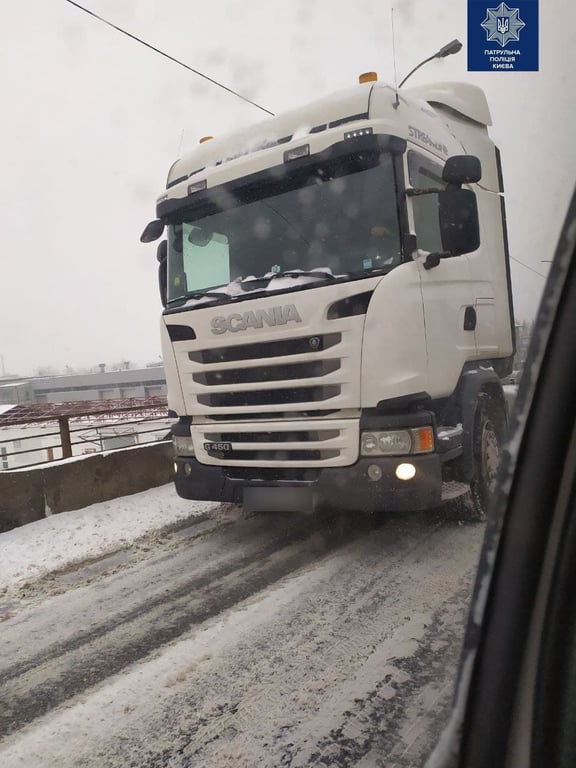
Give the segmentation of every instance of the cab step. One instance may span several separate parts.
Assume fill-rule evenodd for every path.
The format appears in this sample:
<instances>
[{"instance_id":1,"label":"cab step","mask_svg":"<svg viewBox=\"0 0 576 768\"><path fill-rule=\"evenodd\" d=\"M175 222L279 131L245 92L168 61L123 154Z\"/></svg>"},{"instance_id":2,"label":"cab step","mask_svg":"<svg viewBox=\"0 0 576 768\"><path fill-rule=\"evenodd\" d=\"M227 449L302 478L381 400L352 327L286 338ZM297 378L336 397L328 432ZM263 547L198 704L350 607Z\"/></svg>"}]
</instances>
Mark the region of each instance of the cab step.
<instances>
[{"instance_id":1,"label":"cab step","mask_svg":"<svg viewBox=\"0 0 576 768\"><path fill-rule=\"evenodd\" d=\"M455 481L442 482L442 502L450 501L458 498L466 494L470 491L470 487L468 484Z\"/></svg>"}]
</instances>

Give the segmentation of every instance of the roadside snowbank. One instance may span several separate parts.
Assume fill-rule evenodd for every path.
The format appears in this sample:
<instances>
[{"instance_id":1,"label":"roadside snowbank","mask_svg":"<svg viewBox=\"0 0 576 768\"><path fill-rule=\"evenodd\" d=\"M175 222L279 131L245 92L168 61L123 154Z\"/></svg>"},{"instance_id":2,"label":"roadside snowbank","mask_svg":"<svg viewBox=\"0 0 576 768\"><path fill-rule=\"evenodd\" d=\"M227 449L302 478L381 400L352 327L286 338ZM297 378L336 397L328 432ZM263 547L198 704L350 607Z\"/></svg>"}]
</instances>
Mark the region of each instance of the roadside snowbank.
<instances>
[{"instance_id":1,"label":"roadside snowbank","mask_svg":"<svg viewBox=\"0 0 576 768\"><path fill-rule=\"evenodd\" d=\"M518 389L518 385L504 385L503 388L509 414L511 412L515 402L517 395Z\"/></svg>"},{"instance_id":2,"label":"roadside snowbank","mask_svg":"<svg viewBox=\"0 0 576 768\"><path fill-rule=\"evenodd\" d=\"M212 510L219 505L209 502L197 502L181 499L176 495L173 485L169 484L132 495L92 505L82 509L62 513L0 534L0 594L31 580L74 563L106 554L127 546L139 538L149 533Z\"/></svg>"}]
</instances>

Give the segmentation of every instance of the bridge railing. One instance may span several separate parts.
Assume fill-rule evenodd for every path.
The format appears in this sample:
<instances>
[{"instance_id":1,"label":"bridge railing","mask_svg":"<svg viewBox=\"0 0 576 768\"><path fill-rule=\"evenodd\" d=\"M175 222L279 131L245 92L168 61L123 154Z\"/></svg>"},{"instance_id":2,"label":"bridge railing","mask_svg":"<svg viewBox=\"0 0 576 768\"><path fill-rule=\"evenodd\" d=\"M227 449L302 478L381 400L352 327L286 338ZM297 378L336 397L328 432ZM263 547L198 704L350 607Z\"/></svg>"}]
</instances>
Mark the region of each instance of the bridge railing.
<instances>
[{"instance_id":1,"label":"bridge railing","mask_svg":"<svg viewBox=\"0 0 576 768\"><path fill-rule=\"evenodd\" d=\"M56 403L22 404L0 413L0 471L47 463L63 459L136 445L143 445L169 438L172 421L169 416L165 397L132 398L120 400L88 401Z\"/></svg>"}]
</instances>

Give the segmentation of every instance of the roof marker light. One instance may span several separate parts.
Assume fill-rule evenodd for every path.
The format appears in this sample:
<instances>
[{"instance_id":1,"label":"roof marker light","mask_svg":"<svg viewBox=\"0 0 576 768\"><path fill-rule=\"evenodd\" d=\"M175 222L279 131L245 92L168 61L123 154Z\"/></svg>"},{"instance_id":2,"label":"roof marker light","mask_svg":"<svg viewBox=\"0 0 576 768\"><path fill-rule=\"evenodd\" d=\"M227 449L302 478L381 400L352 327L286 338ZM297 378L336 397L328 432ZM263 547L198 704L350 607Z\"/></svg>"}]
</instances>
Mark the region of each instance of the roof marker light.
<instances>
[{"instance_id":1,"label":"roof marker light","mask_svg":"<svg viewBox=\"0 0 576 768\"><path fill-rule=\"evenodd\" d=\"M205 190L207 187L207 180L205 179L188 185L188 195Z\"/></svg>"},{"instance_id":2,"label":"roof marker light","mask_svg":"<svg viewBox=\"0 0 576 768\"><path fill-rule=\"evenodd\" d=\"M306 144L286 150L284 153L284 162L287 162L309 156L310 152L310 145Z\"/></svg>"},{"instance_id":3,"label":"roof marker light","mask_svg":"<svg viewBox=\"0 0 576 768\"><path fill-rule=\"evenodd\" d=\"M373 127L368 127L364 128L358 129L352 131L344 132L344 139L346 140L348 139L371 135L373 134Z\"/></svg>"},{"instance_id":4,"label":"roof marker light","mask_svg":"<svg viewBox=\"0 0 576 768\"><path fill-rule=\"evenodd\" d=\"M368 72L360 74L358 80L359 80L359 84L363 84L371 82L375 82L379 79L377 73L372 71L373 72Z\"/></svg>"},{"instance_id":5,"label":"roof marker light","mask_svg":"<svg viewBox=\"0 0 576 768\"><path fill-rule=\"evenodd\" d=\"M199 140L200 145L201 144L213 139L214 137L210 135L206 135L208 136L201 137Z\"/></svg>"}]
</instances>

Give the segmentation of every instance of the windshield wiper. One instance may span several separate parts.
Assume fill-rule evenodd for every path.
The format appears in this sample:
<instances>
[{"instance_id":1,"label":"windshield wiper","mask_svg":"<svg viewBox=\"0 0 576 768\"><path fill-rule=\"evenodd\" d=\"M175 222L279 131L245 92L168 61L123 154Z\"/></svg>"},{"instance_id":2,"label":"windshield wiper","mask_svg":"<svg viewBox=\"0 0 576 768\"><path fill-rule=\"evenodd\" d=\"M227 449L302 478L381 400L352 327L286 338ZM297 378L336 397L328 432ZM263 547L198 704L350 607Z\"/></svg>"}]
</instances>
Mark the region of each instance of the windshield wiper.
<instances>
[{"instance_id":1,"label":"windshield wiper","mask_svg":"<svg viewBox=\"0 0 576 768\"><path fill-rule=\"evenodd\" d=\"M392 265L387 265L372 267L360 270L351 271L346 273L347 277L357 278L365 276L375 275L383 273L387 273L393 269L396 265L390 264Z\"/></svg>"},{"instance_id":2,"label":"windshield wiper","mask_svg":"<svg viewBox=\"0 0 576 768\"><path fill-rule=\"evenodd\" d=\"M314 277L331 280L335 280L336 276L331 272L324 271L319 269L314 269L309 271L291 270L283 271L285 272L274 273L272 279L282 277Z\"/></svg>"},{"instance_id":3,"label":"windshield wiper","mask_svg":"<svg viewBox=\"0 0 576 768\"><path fill-rule=\"evenodd\" d=\"M254 290L249 286L258 286L269 283L275 279L285 277L311 277L320 279L331 280L338 279L330 272L319 269L314 269L309 271L299 270L289 270L281 272L268 273L257 277L253 276L240 280L240 286L245 290Z\"/></svg>"},{"instance_id":4,"label":"windshield wiper","mask_svg":"<svg viewBox=\"0 0 576 768\"><path fill-rule=\"evenodd\" d=\"M181 306L191 299L200 299L205 298L216 299L220 299L226 302L232 301L233 297L227 293L215 291L195 291L172 299L167 303L171 306Z\"/></svg>"},{"instance_id":5,"label":"windshield wiper","mask_svg":"<svg viewBox=\"0 0 576 768\"><path fill-rule=\"evenodd\" d=\"M200 299L205 297L214 298L222 298L230 301L232 297L226 292L212 291L197 291L199 292L187 293L184 299Z\"/></svg>"}]
</instances>

